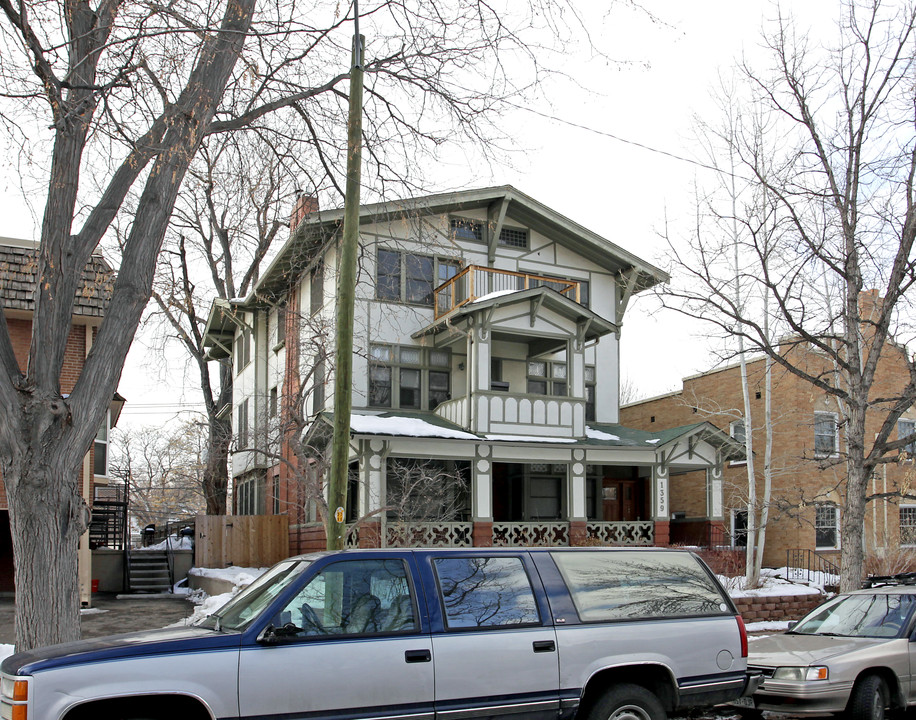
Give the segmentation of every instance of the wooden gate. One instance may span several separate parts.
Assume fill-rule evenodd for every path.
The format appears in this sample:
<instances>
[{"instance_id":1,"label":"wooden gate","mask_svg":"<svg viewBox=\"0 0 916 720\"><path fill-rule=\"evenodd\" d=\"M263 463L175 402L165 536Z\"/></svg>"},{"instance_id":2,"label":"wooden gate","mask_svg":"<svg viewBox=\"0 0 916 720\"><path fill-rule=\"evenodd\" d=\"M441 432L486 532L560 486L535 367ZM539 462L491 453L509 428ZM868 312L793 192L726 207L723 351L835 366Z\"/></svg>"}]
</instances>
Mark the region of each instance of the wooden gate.
<instances>
[{"instance_id":1,"label":"wooden gate","mask_svg":"<svg viewBox=\"0 0 916 720\"><path fill-rule=\"evenodd\" d=\"M271 565L289 556L289 538L288 531L289 519L287 515L245 515L241 516L196 516L195 567L221 568L231 566L250 567L263 567Z\"/></svg>"}]
</instances>

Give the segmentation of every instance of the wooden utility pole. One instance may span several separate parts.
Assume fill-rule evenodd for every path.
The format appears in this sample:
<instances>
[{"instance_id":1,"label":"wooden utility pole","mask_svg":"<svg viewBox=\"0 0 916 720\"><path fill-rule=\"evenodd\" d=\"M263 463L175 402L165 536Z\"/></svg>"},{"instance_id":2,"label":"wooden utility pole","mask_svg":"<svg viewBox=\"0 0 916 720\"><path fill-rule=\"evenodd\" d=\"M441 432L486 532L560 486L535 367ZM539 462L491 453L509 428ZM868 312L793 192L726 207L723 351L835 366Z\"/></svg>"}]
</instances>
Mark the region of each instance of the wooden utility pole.
<instances>
[{"instance_id":1,"label":"wooden utility pole","mask_svg":"<svg viewBox=\"0 0 916 720\"><path fill-rule=\"evenodd\" d=\"M358 3L354 0L355 27L350 84L348 131L348 148L343 235L340 250L337 293L336 344L334 418L331 463L328 494L327 547L330 551L343 549L345 540L352 383L352 362L355 294L359 225L361 162L361 143L364 39L359 33L359 20Z\"/></svg>"}]
</instances>

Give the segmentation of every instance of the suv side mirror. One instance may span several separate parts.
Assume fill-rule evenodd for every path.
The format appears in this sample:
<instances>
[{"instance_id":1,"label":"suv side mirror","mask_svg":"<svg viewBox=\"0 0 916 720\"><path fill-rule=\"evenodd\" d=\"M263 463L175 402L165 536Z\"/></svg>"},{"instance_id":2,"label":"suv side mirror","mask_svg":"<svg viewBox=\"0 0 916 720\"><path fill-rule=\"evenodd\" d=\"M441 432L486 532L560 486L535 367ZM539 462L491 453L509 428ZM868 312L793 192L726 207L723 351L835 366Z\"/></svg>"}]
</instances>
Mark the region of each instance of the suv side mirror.
<instances>
[{"instance_id":1,"label":"suv side mirror","mask_svg":"<svg viewBox=\"0 0 916 720\"><path fill-rule=\"evenodd\" d=\"M269 644L276 644L288 638L297 637L302 629L291 623L287 623L280 627L276 627L272 624L267 626L257 639L258 643Z\"/></svg>"},{"instance_id":2,"label":"suv side mirror","mask_svg":"<svg viewBox=\"0 0 916 720\"><path fill-rule=\"evenodd\" d=\"M792 630L798 623L798 621L789 621L788 623L787 630Z\"/></svg>"}]
</instances>

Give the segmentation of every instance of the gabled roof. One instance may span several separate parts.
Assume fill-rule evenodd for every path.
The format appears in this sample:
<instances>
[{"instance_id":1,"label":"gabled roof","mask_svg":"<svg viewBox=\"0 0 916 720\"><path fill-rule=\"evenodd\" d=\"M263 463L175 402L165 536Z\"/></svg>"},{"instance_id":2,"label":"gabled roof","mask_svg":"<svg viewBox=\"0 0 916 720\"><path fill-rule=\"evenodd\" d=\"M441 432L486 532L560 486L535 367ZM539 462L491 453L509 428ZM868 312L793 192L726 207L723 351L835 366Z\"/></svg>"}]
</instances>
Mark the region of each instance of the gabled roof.
<instances>
[{"instance_id":1,"label":"gabled roof","mask_svg":"<svg viewBox=\"0 0 916 720\"><path fill-rule=\"evenodd\" d=\"M0 302L5 310L34 311L34 297L38 264L37 259L38 245L28 241L5 238L0 238ZM114 281L114 271L101 255L93 255L83 270L73 309L73 316L90 317L103 317L111 298Z\"/></svg>"},{"instance_id":2,"label":"gabled roof","mask_svg":"<svg viewBox=\"0 0 916 720\"><path fill-rule=\"evenodd\" d=\"M489 209L498 204L506 203L506 217L547 236L611 272L632 274L631 292L636 293L668 280L669 275L592 231L582 226L511 186L510 185L444 193L360 206L360 224L407 220L421 214L459 213L470 210ZM290 238L263 274L250 299L260 296L269 298L283 293L298 274L303 271L314 258L317 251L342 225L344 210L340 209L313 212L307 215L294 230Z\"/></svg>"},{"instance_id":3,"label":"gabled roof","mask_svg":"<svg viewBox=\"0 0 916 720\"><path fill-rule=\"evenodd\" d=\"M679 441L695 439L709 442L727 458L744 458L745 452L744 445L722 431L711 423L703 422L656 431L647 431L630 428L615 424L591 423L588 427L588 444L635 445L651 445L657 448L671 447ZM611 440L600 437L602 435L614 436Z\"/></svg>"}]
</instances>

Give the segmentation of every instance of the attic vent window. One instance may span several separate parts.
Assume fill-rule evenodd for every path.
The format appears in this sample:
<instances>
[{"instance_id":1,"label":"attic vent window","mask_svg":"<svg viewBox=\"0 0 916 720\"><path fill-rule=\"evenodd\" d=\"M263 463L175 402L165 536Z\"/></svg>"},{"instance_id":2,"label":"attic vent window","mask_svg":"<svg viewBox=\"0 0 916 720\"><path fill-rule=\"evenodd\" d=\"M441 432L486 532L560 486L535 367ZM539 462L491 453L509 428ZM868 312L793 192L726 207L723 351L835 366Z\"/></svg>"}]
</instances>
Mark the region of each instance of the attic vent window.
<instances>
[{"instance_id":1,"label":"attic vent window","mask_svg":"<svg viewBox=\"0 0 916 720\"><path fill-rule=\"evenodd\" d=\"M755 394L755 398L757 399L761 399L761 391L756 391Z\"/></svg>"},{"instance_id":2,"label":"attic vent window","mask_svg":"<svg viewBox=\"0 0 916 720\"><path fill-rule=\"evenodd\" d=\"M460 218L450 218L450 224L451 232L455 239L483 242L483 228L480 222L468 219Z\"/></svg>"},{"instance_id":3,"label":"attic vent window","mask_svg":"<svg viewBox=\"0 0 916 720\"><path fill-rule=\"evenodd\" d=\"M527 249L528 245L528 233L526 229L502 228L500 234L498 244L502 246L517 248Z\"/></svg>"},{"instance_id":4,"label":"attic vent window","mask_svg":"<svg viewBox=\"0 0 916 720\"><path fill-rule=\"evenodd\" d=\"M655 422L655 416L651 416L650 418L650 422L653 423Z\"/></svg>"}]
</instances>

